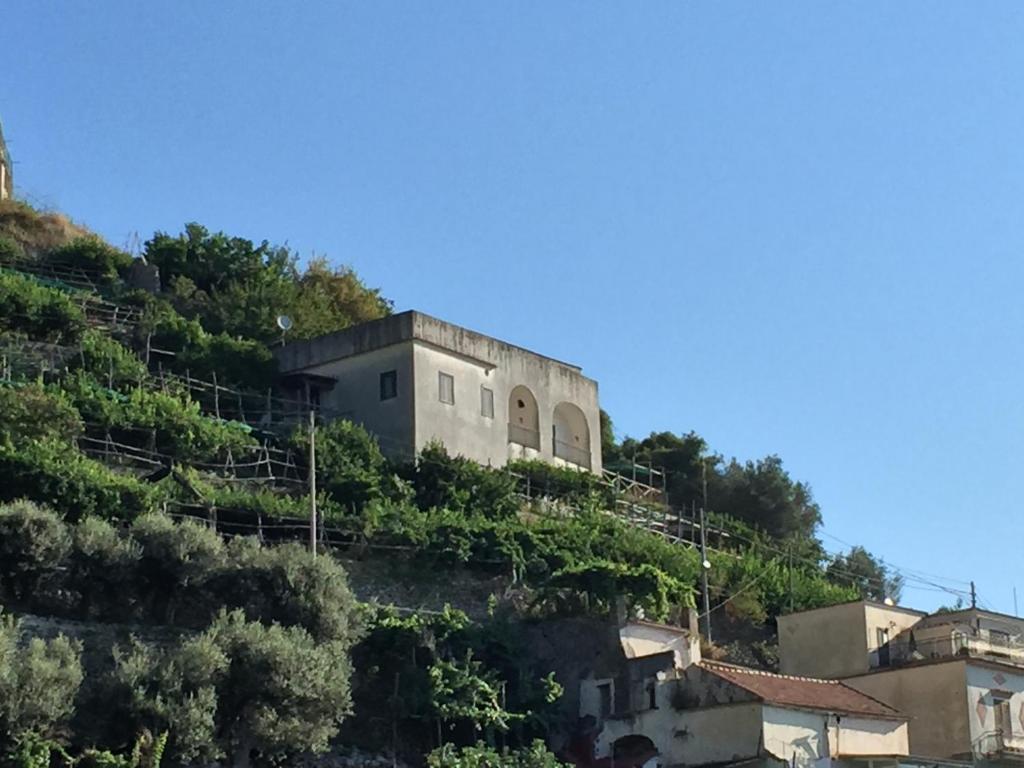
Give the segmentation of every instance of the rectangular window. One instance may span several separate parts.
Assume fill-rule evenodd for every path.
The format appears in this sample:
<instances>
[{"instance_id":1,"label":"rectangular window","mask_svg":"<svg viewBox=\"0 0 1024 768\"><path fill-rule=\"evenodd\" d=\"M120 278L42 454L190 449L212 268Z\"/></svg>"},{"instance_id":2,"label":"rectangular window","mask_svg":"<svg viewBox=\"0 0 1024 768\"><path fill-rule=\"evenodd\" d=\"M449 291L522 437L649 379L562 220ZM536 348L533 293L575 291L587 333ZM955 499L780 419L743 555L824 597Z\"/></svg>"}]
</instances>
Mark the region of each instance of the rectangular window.
<instances>
[{"instance_id":1,"label":"rectangular window","mask_svg":"<svg viewBox=\"0 0 1024 768\"><path fill-rule=\"evenodd\" d=\"M494 391L481 385L481 416L494 419Z\"/></svg>"},{"instance_id":2,"label":"rectangular window","mask_svg":"<svg viewBox=\"0 0 1024 768\"><path fill-rule=\"evenodd\" d=\"M608 718L612 713L612 688L611 683L605 683L598 686L598 690L600 699L600 718Z\"/></svg>"},{"instance_id":3,"label":"rectangular window","mask_svg":"<svg viewBox=\"0 0 1024 768\"><path fill-rule=\"evenodd\" d=\"M992 698L993 706L995 713L995 727L997 731L1005 737L1009 737L1013 735L1013 728L1011 712L1011 697L1009 693L999 692L992 691Z\"/></svg>"},{"instance_id":4,"label":"rectangular window","mask_svg":"<svg viewBox=\"0 0 1024 768\"><path fill-rule=\"evenodd\" d=\"M379 379L379 386L380 400L382 401L397 398L397 371L393 371L381 372Z\"/></svg>"},{"instance_id":5,"label":"rectangular window","mask_svg":"<svg viewBox=\"0 0 1024 768\"><path fill-rule=\"evenodd\" d=\"M441 372L439 375L439 398L440 402L451 405L455 403L454 378L452 375Z\"/></svg>"}]
</instances>

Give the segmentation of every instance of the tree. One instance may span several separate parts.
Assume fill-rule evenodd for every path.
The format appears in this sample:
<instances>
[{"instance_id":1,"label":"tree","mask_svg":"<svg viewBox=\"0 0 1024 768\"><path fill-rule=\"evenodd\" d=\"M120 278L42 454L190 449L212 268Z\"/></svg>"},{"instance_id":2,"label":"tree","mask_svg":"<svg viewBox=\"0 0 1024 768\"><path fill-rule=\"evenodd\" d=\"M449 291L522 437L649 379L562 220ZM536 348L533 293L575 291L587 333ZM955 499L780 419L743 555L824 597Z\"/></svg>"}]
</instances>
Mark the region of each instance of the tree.
<instances>
[{"instance_id":1,"label":"tree","mask_svg":"<svg viewBox=\"0 0 1024 768\"><path fill-rule=\"evenodd\" d=\"M151 605L151 614L164 623L173 624L177 605L186 603L187 594L224 565L225 545L216 533L200 523L187 520L177 524L166 515L148 514L137 519L132 525L131 534L142 549L139 564L139 587L141 594L146 595ZM201 610L203 606L191 606Z\"/></svg>"},{"instance_id":2,"label":"tree","mask_svg":"<svg viewBox=\"0 0 1024 768\"><path fill-rule=\"evenodd\" d=\"M30 599L39 600L43 582L52 576L67 555L71 547L71 537L64 523L54 512L28 501L22 500L0 506L0 589L6 597L20 603Z\"/></svg>"},{"instance_id":3,"label":"tree","mask_svg":"<svg viewBox=\"0 0 1024 768\"><path fill-rule=\"evenodd\" d=\"M741 463L733 459L720 471L709 474L709 508L713 511L731 516L763 530L779 539L791 536L812 539L821 520L820 508L814 499L809 485L793 480L783 467L782 461L778 456L772 455L758 461Z\"/></svg>"},{"instance_id":4,"label":"tree","mask_svg":"<svg viewBox=\"0 0 1024 768\"><path fill-rule=\"evenodd\" d=\"M878 601L883 601L888 598L895 602L900 598L904 580L900 574L890 569L880 560L872 555L861 546L853 546L848 553L837 555L827 567L826 575L836 583L854 585L860 592L862 597Z\"/></svg>"},{"instance_id":5,"label":"tree","mask_svg":"<svg viewBox=\"0 0 1024 768\"><path fill-rule=\"evenodd\" d=\"M14 619L0 614L0 747L9 746L16 741L29 735L52 739L74 711L74 702L83 677L80 659L82 645L61 635L49 642L35 637L23 646L19 646L20 624Z\"/></svg>"},{"instance_id":6,"label":"tree","mask_svg":"<svg viewBox=\"0 0 1024 768\"><path fill-rule=\"evenodd\" d=\"M125 621L133 617L134 610L139 599L137 575L143 547L133 538L121 535L110 523L95 517L85 517L73 528L73 547L68 560L69 572L67 582L78 594L80 616L87 619L97 614L107 621Z\"/></svg>"},{"instance_id":7,"label":"tree","mask_svg":"<svg viewBox=\"0 0 1024 768\"><path fill-rule=\"evenodd\" d=\"M720 460L717 456L707 455L708 447L704 439L692 432L680 435L668 431L655 433L640 441L628 438L622 442L621 451L623 459L651 465L667 472L667 488L670 504L688 510L694 502L700 507L703 503L703 478L706 470L711 482L714 470Z\"/></svg>"},{"instance_id":8,"label":"tree","mask_svg":"<svg viewBox=\"0 0 1024 768\"><path fill-rule=\"evenodd\" d=\"M170 749L179 760L208 760L225 753L235 767L246 768L255 752L268 756L324 751L350 709L349 641L343 640L319 641L300 627L267 626L246 620L242 611L221 614L205 633L164 651L137 642L126 652L117 652L114 693L125 712L125 721L135 729L168 730L171 734Z\"/></svg>"}]
</instances>

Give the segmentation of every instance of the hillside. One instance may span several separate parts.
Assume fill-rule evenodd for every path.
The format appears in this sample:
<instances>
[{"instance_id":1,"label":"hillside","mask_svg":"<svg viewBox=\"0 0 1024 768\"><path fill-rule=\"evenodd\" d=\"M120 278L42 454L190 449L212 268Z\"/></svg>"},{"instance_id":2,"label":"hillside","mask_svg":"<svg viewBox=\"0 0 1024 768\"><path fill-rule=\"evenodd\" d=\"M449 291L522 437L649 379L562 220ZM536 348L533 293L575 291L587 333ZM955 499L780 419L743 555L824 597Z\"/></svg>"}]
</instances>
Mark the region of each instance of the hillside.
<instances>
[{"instance_id":1,"label":"hillside","mask_svg":"<svg viewBox=\"0 0 1024 768\"><path fill-rule=\"evenodd\" d=\"M309 416L303 404L282 395L270 344L279 343L278 314L294 319L289 338L308 338L388 314L392 305L351 270L318 259L302 267L289 250L187 225L180 235L154 234L141 251L148 266L159 268L160 291L147 292L140 262L63 217L8 201L0 203L0 560L0 603L13 615L134 628L120 633L116 652L102 633L89 644L57 637L16 650L18 629L11 620L0 627L1 652L0 680L0 738L4 752L93 755L92 747L115 750L128 762L231 760L235 765L258 764L342 743L422 762L431 750L483 741L534 751L538 767L552 758L530 744L571 726L558 695L577 681L556 678L527 641L536 626L605 620L622 601L627 611L661 621L679 620L681 609L697 606L701 568L692 509L710 501L709 600L720 646L706 652L769 667L772 663L773 619L783 612L890 593L899 585L867 552L829 561L814 533L822 517L806 485L790 479L775 456L756 462L725 461L694 435L661 434L616 443L608 419L603 448L611 466L662 468L667 495L654 502L596 475L526 461L493 470L448 453L440 444L402 462L386 458L375 436L324 409L315 414L319 558L309 558ZM30 707L31 691L43 687L54 695Z\"/></svg>"}]
</instances>

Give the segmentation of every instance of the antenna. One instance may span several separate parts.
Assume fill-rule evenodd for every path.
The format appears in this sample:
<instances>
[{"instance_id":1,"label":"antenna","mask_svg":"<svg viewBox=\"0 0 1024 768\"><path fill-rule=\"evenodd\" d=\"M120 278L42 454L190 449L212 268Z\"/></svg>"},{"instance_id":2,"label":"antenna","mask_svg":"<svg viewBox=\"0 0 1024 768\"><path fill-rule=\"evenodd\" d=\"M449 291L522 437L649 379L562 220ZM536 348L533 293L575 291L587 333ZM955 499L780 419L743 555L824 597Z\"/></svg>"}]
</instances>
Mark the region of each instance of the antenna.
<instances>
[{"instance_id":1,"label":"antenna","mask_svg":"<svg viewBox=\"0 0 1024 768\"><path fill-rule=\"evenodd\" d=\"M293 320L287 315L281 314L276 317L276 324L282 332L281 341L282 346L284 346L286 334L293 326Z\"/></svg>"}]
</instances>

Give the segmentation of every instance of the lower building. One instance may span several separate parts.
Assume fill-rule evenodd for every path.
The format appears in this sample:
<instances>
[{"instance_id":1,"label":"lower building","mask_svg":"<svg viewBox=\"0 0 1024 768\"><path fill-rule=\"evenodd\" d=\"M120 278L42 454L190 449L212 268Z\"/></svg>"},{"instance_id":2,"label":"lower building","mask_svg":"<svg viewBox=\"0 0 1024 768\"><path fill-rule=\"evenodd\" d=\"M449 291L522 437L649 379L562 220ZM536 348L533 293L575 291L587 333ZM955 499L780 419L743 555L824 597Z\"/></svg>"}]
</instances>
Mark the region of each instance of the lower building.
<instances>
[{"instance_id":1,"label":"lower building","mask_svg":"<svg viewBox=\"0 0 1024 768\"><path fill-rule=\"evenodd\" d=\"M893 707L849 685L837 681L782 675L702 659L695 630L640 622L629 622L620 629L621 659L617 671L586 675L579 684L580 730L568 755L579 768L672 768L733 765L806 767L831 765L895 768L909 759L907 717Z\"/></svg>"}]
</instances>

